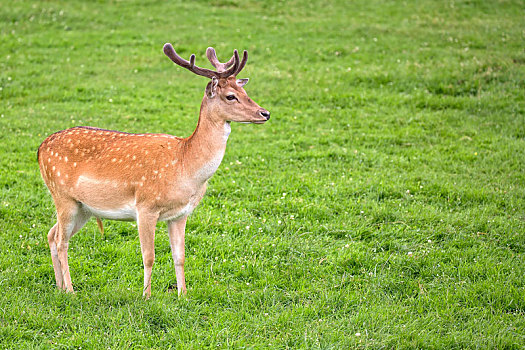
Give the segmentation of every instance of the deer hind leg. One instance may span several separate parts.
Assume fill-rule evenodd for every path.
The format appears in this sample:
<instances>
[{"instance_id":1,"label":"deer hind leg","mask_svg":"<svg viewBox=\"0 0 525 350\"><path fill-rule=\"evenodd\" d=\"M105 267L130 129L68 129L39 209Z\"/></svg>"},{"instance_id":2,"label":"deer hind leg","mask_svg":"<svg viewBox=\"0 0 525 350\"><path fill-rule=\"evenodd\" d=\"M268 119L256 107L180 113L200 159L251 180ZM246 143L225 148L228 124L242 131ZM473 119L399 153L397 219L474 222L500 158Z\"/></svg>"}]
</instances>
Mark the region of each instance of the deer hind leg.
<instances>
[{"instance_id":1,"label":"deer hind leg","mask_svg":"<svg viewBox=\"0 0 525 350\"><path fill-rule=\"evenodd\" d=\"M55 277L57 287L62 289L63 281L60 262L58 258L58 254L56 242L56 235L58 224L57 222L50 230L47 236L52 260Z\"/></svg>"},{"instance_id":2,"label":"deer hind leg","mask_svg":"<svg viewBox=\"0 0 525 350\"><path fill-rule=\"evenodd\" d=\"M79 204L75 202L57 206L57 224L51 230L48 235L48 239L50 246L56 280L58 288L65 290L68 292L73 292L73 288L70 275L67 254L69 243L69 239L85 225L91 214L83 210ZM54 239L51 239L52 233L54 233Z\"/></svg>"},{"instance_id":3,"label":"deer hind leg","mask_svg":"<svg viewBox=\"0 0 525 350\"><path fill-rule=\"evenodd\" d=\"M154 244L156 223L157 223L158 216L147 213L140 213L139 211L137 222L138 229L144 268L144 282L143 295L147 300L151 295L151 282L152 268L154 263L155 257Z\"/></svg>"},{"instance_id":4,"label":"deer hind leg","mask_svg":"<svg viewBox=\"0 0 525 350\"><path fill-rule=\"evenodd\" d=\"M176 277L177 283L178 295L186 294L186 288L184 271L185 253L185 229L187 217L185 217L176 221L172 221L168 223L168 229L170 245L175 268Z\"/></svg>"}]
</instances>

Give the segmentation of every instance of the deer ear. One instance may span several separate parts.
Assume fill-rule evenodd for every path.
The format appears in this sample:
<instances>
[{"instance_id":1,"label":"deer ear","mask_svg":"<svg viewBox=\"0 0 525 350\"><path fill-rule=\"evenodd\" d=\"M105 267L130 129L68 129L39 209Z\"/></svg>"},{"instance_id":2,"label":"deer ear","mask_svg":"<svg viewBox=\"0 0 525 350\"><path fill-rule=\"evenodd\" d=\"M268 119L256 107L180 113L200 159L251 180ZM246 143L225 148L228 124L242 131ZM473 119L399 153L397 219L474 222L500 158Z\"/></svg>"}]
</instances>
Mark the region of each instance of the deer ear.
<instances>
[{"instance_id":1,"label":"deer ear","mask_svg":"<svg viewBox=\"0 0 525 350\"><path fill-rule=\"evenodd\" d=\"M237 79L236 82L239 87L242 87L246 85L249 81L249 79L248 78L244 78L242 79Z\"/></svg>"},{"instance_id":2,"label":"deer ear","mask_svg":"<svg viewBox=\"0 0 525 350\"><path fill-rule=\"evenodd\" d=\"M209 82L206 88L206 95L209 97L207 98L212 98L216 96L216 92L218 84L218 79L214 76L213 75L211 82Z\"/></svg>"}]
</instances>

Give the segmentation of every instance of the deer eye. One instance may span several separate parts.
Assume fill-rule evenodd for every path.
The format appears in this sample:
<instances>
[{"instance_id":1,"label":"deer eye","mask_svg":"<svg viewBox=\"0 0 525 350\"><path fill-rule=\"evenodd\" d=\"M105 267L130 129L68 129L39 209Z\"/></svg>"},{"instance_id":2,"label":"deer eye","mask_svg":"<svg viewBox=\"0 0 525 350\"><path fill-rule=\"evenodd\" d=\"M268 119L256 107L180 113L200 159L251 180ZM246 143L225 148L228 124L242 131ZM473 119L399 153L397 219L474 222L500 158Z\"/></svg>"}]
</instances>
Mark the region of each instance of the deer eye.
<instances>
[{"instance_id":1,"label":"deer eye","mask_svg":"<svg viewBox=\"0 0 525 350\"><path fill-rule=\"evenodd\" d=\"M226 98L227 100L231 101L237 99L235 95L227 95Z\"/></svg>"}]
</instances>

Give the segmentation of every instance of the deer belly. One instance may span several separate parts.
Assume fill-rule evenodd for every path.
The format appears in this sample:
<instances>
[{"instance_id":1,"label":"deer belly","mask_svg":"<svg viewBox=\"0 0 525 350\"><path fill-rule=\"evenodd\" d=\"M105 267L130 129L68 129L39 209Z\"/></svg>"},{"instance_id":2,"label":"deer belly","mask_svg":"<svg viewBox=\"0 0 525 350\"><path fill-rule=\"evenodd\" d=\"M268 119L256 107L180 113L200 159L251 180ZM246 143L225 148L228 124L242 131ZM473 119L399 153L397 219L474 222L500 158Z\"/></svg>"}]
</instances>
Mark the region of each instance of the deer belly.
<instances>
[{"instance_id":1,"label":"deer belly","mask_svg":"<svg viewBox=\"0 0 525 350\"><path fill-rule=\"evenodd\" d=\"M133 221L137 221L137 213L136 206L132 203L127 204L112 208L98 208L82 203L83 208L94 216L98 218L108 219L112 220Z\"/></svg>"},{"instance_id":2,"label":"deer belly","mask_svg":"<svg viewBox=\"0 0 525 350\"><path fill-rule=\"evenodd\" d=\"M83 175L81 175L78 179L74 188L75 192L73 196L77 201L81 203L84 210L90 213L94 216L100 218L116 220L133 221L137 220L137 213L136 202L132 192L128 190L116 181L106 180L100 180Z\"/></svg>"}]
</instances>

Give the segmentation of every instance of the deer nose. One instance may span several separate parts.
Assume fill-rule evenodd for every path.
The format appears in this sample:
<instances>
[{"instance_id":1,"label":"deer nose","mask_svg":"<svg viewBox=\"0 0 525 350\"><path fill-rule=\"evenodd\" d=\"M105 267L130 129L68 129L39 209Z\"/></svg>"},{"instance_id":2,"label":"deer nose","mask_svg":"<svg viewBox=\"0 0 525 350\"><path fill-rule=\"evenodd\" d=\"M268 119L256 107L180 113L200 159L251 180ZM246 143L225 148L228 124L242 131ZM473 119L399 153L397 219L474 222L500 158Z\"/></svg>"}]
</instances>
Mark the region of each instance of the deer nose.
<instances>
[{"instance_id":1,"label":"deer nose","mask_svg":"<svg viewBox=\"0 0 525 350\"><path fill-rule=\"evenodd\" d=\"M268 120L270 119L270 112L266 110L265 111L264 109L259 111L259 114Z\"/></svg>"}]
</instances>

